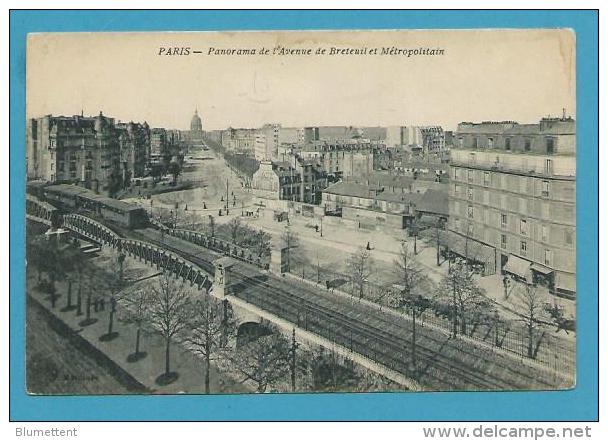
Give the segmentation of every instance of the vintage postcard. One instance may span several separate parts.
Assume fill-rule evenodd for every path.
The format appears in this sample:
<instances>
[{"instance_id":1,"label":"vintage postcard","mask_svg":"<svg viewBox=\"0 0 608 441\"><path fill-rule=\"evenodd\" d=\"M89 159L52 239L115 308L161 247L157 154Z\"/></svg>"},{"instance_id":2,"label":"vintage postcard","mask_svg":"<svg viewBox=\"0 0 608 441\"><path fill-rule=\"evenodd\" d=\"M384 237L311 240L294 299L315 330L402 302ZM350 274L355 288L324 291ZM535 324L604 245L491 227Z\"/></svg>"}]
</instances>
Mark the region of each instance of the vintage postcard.
<instances>
[{"instance_id":1,"label":"vintage postcard","mask_svg":"<svg viewBox=\"0 0 608 441\"><path fill-rule=\"evenodd\" d=\"M576 150L575 33L566 29L487 30L92 33L29 33L26 64L27 264L26 390L35 395L284 393L562 390L576 387Z\"/></svg>"}]
</instances>

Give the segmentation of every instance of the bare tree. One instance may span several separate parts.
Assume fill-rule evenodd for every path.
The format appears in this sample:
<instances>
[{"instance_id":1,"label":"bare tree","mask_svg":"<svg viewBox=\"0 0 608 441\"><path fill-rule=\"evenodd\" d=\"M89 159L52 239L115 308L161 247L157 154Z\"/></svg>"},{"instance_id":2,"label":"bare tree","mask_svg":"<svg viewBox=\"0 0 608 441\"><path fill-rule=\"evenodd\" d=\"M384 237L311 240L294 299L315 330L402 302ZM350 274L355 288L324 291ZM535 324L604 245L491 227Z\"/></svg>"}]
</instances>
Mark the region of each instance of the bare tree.
<instances>
[{"instance_id":1,"label":"bare tree","mask_svg":"<svg viewBox=\"0 0 608 441\"><path fill-rule=\"evenodd\" d=\"M404 306L404 303L399 300L407 299L412 295L414 290L420 287L423 282L428 281L420 266L414 258L414 254L409 248L407 242L402 241L401 245L401 249L397 258L393 262L393 272L397 279L397 283L399 284L399 293L398 306Z\"/></svg>"},{"instance_id":2,"label":"bare tree","mask_svg":"<svg viewBox=\"0 0 608 441\"><path fill-rule=\"evenodd\" d=\"M233 243L233 244L237 244L237 240L239 236L241 229L241 222L240 218L236 217L235 217L228 223L228 227L230 232L230 236Z\"/></svg>"},{"instance_id":3,"label":"bare tree","mask_svg":"<svg viewBox=\"0 0 608 441\"><path fill-rule=\"evenodd\" d=\"M211 237L215 237L215 220L213 216L211 215L209 215L209 232Z\"/></svg>"},{"instance_id":4,"label":"bare tree","mask_svg":"<svg viewBox=\"0 0 608 441\"><path fill-rule=\"evenodd\" d=\"M542 298L536 287L531 284L521 282L519 290L523 299L523 305L525 309L522 320L524 322L527 334L527 356L530 358L535 358L536 354L535 348L536 342L535 336L536 330L540 325L540 316L543 310L543 305Z\"/></svg>"},{"instance_id":5,"label":"bare tree","mask_svg":"<svg viewBox=\"0 0 608 441\"><path fill-rule=\"evenodd\" d=\"M89 267L87 271L83 274L82 281L82 287L85 292L85 318L79 322L79 326L88 326L97 322L97 318L93 318L91 314L91 309L94 301L96 305L98 301L102 296L99 288L105 284L105 275L91 267Z\"/></svg>"},{"instance_id":6,"label":"bare tree","mask_svg":"<svg viewBox=\"0 0 608 441\"><path fill-rule=\"evenodd\" d=\"M290 370L290 359L291 343L279 333L273 333L269 335L264 336L250 342L241 348L230 358L234 366L238 373L244 376L244 381L250 380L256 384L258 393L264 393L269 386L274 386L286 378Z\"/></svg>"},{"instance_id":7,"label":"bare tree","mask_svg":"<svg viewBox=\"0 0 608 441\"><path fill-rule=\"evenodd\" d=\"M151 295L150 322L153 327L161 333L165 340L165 372L156 381L160 383L168 383L177 379L177 374L170 371L170 350L171 344L175 336L179 334L186 326L188 321L188 314L190 307L190 298L183 281L179 281L172 279L171 274L165 271L159 278L157 284L152 287Z\"/></svg>"},{"instance_id":8,"label":"bare tree","mask_svg":"<svg viewBox=\"0 0 608 441\"><path fill-rule=\"evenodd\" d=\"M488 303L484 290L479 287L473 277L473 272L469 266L465 263L454 263L439 285L438 296L441 297L451 299L452 306L453 338L458 334L458 321L460 321L460 332L466 334L469 315L487 309Z\"/></svg>"},{"instance_id":9,"label":"bare tree","mask_svg":"<svg viewBox=\"0 0 608 441\"><path fill-rule=\"evenodd\" d=\"M228 335L233 334L236 328L236 324L230 310L226 308L226 304L215 299L210 296L206 295L200 299L195 301L191 308L187 326L183 332L183 340L187 345L191 351L203 357L204 363L205 385L205 393L210 394L210 372L211 362L215 357L219 355Z\"/></svg>"},{"instance_id":10,"label":"bare tree","mask_svg":"<svg viewBox=\"0 0 608 441\"><path fill-rule=\"evenodd\" d=\"M114 331L114 319L116 312L116 307L123 289L126 285L124 276L126 264L126 256L121 252L119 252L111 261L109 267L109 271L104 274L103 285L103 292L99 294L107 299L109 304L108 325L107 333L100 337L101 340L111 340L117 337L118 333Z\"/></svg>"},{"instance_id":11,"label":"bare tree","mask_svg":"<svg viewBox=\"0 0 608 441\"><path fill-rule=\"evenodd\" d=\"M363 297L364 287L373 271L374 263L369 251L361 246L357 251L349 257L346 263L349 275L350 276L353 288L357 293L360 300Z\"/></svg>"},{"instance_id":12,"label":"bare tree","mask_svg":"<svg viewBox=\"0 0 608 441\"><path fill-rule=\"evenodd\" d=\"M412 369L416 374L416 350L417 320L431 305L431 301L418 293L422 284L429 281L415 260L405 241L401 243L401 250L399 256L394 261L394 271L398 279L399 286L397 292L397 307L404 308L411 314L412 322L411 357Z\"/></svg>"},{"instance_id":13,"label":"bare tree","mask_svg":"<svg viewBox=\"0 0 608 441\"><path fill-rule=\"evenodd\" d=\"M119 301L121 306L120 317L121 321L135 325L136 331L135 351L128 356L127 360L132 362L140 360L146 356L146 352L140 352L140 338L142 330L150 317L150 312L152 304L152 296L149 291L141 290L136 290L124 296Z\"/></svg>"},{"instance_id":14,"label":"bare tree","mask_svg":"<svg viewBox=\"0 0 608 441\"><path fill-rule=\"evenodd\" d=\"M291 250L299 246L299 236L287 225L282 235L281 240L283 248L286 250L287 256L287 272L290 272L291 270L292 253Z\"/></svg>"}]
</instances>

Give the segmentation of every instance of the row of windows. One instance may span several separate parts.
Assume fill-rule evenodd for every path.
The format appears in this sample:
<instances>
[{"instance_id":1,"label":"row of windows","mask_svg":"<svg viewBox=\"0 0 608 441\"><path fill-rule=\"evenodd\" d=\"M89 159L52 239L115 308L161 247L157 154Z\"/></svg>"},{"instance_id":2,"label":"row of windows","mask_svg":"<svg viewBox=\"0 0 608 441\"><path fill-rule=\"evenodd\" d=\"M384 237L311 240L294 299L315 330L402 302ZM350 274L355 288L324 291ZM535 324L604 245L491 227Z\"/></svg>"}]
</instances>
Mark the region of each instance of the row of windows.
<instances>
[{"instance_id":1,"label":"row of windows","mask_svg":"<svg viewBox=\"0 0 608 441\"><path fill-rule=\"evenodd\" d=\"M547 137L545 140L545 150L547 154L555 154L555 138L551 137ZM531 151L532 144L532 140L529 138L524 138L524 151ZM482 147L482 143L480 143L480 138L476 137L472 141L472 148L478 148ZM487 137L487 148L491 149L495 147L495 141L493 137ZM510 151L511 149L511 138L507 137L508 138L504 138L504 149ZM459 147L464 149L464 140L463 136L458 138Z\"/></svg>"},{"instance_id":2,"label":"row of windows","mask_svg":"<svg viewBox=\"0 0 608 441\"><path fill-rule=\"evenodd\" d=\"M494 185L492 185L492 173L488 171L484 171L480 183L486 187L498 187L513 191L528 192L528 184L527 177L519 177L511 175L507 176L504 174L495 174ZM540 183L540 195L544 197L549 197L551 194L551 184L549 180L542 180ZM475 170L467 169L466 180L470 183L476 183ZM454 168L454 180L459 181L463 180L462 169L458 168ZM455 191L458 195L460 187L460 184L455 184Z\"/></svg>"},{"instance_id":3,"label":"row of windows","mask_svg":"<svg viewBox=\"0 0 608 441\"><path fill-rule=\"evenodd\" d=\"M461 212L460 206L463 203L471 205L476 205L478 209L485 210L485 207L480 207L476 204L481 204L493 207L503 211L519 213L526 217L550 219L560 222L571 223L575 223L575 207L573 203L555 201L539 200L538 198L524 197L517 197L505 194L498 194L487 191L481 192L468 188L466 195L459 194L450 199L451 209L457 214Z\"/></svg>"},{"instance_id":4,"label":"row of windows","mask_svg":"<svg viewBox=\"0 0 608 441\"><path fill-rule=\"evenodd\" d=\"M543 256L545 265L552 265L553 261L553 251L549 249L545 248ZM528 242L525 240L519 240L519 254L524 256L528 256ZM500 245L501 249L507 250L508 246L508 238L506 234L501 234L501 243ZM473 225L469 224L466 229L467 236L471 237L475 237L476 233L475 229ZM459 224L461 224L457 219L455 226L456 231L460 230Z\"/></svg>"},{"instance_id":5,"label":"row of windows","mask_svg":"<svg viewBox=\"0 0 608 441\"><path fill-rule=\"evenodd\" d=\"M519 233L524 236L529 236L530 232L528 219L524 218L519 218ZM571 246L573 245L573 231L568 228L564 230L564 244ZM549 227L544 224L540 224L540 237L543 242L549 240ZM509 227L509 215L501 212L500 217L500 229L506 229ZM475 207L471 205L467 205L467 217L472 220L475 219Z\"/></svg>"},{"instance_id":6,"label":"row of windows","mask_svg":"<svg viewBox=\"0 0 608 441\"><path fill-rule=\"evenodd\" d=\"M550 266L553 262L553 252L549 249L544 249L544 264ZM528 250L528 245L527 241L520 241L519 251L521 255L527 256ZM507 237L505 234L501 234L501 249L507 249Z\"/></svg>"}]
</instances>

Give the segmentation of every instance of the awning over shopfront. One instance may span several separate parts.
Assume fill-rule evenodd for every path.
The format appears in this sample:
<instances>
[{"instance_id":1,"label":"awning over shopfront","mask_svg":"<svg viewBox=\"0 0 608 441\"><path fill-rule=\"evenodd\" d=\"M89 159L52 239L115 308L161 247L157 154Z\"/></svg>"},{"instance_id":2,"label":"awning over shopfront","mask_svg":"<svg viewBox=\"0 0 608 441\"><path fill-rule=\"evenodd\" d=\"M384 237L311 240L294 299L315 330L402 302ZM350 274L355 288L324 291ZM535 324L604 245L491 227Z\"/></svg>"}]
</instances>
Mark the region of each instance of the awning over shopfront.
<instances>
[{"instance_id":1,"label":"awning over shopfront","mask_svg":"<svg viewBox=\"0 0 608 441\"><path fill-rule=\"evenodd\" d=\"M553 270L542 265L535 263L531 265L531 269L535 271L544 275L548 275L552 273L554 271Z\"/></svg>"},{"instance_id":2,"label":"awning over shopfront","mask_svg":"<svg viewBox=\"0 0 608 441\"><path fill-rule=\"evenodd\" d=\"M471 238L467 238L451 231L440 231L440 244L445 246L452 252L468 259L471 260L484 263L488 268L489 273L493 273L495 266L495 249L476 240Z\"/></svg>"},{"instance_id":3,"label":"awning over shopfront","mask_svg":"<svg viewBox=\"0 0 608 441\"><path fill-rule=\"evenodd\" d=\"M503 269L504 271L525 279L528 279L529 275L529 270L531 266L531 262L520 258L514 255L510 255L506 264Z\"/></svg>"},{"instance_id":4,"label":"awning over shopfront","mask_svg":"<svg viewBox=\"0 0 608 441\"><path fill-rule=\"evenodd\" d=\"M419 217L416 223L420 228L430 227L434 228L434 227L442 225L441 224L441 218L437 216L431 215L426 215L426 214Z\"/></svg>"}]
</instances>

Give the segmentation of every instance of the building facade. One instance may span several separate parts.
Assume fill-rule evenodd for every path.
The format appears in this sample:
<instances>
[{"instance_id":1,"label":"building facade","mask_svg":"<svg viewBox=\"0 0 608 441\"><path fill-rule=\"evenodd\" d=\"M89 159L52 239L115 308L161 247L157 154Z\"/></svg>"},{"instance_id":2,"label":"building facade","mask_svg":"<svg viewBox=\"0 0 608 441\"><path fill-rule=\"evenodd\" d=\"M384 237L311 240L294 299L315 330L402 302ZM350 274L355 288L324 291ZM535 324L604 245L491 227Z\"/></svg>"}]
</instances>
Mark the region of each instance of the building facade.
<instances>
[{"instance_id":1,"label":"building facade","mask_svg":"<svg viewBox=\"0 0 608 441\"><path fill-rule=\"evenodd\" d=\"M40 180L52 183L76 183L97 191L106 191L111 194L129 182L132 177L143 176L150 152L150 129L146 123L116 123L114 119L106 117L101 112L96 117L86 117L79 115L69 117L48 115L41 118L35 118L27 120L26 147L26 159L27 179L32 180Z\"/></svg>"},{"instance_id":2,"label":"building facade","mask_svg":"<svg viewBox=\"0 0 608 441\"><path fill-rule=\"evenodd\" d=\"M317 205L321 203L321 191L327 187L327 177L321 166L315 161L297 158L293 165L287 162L269 161L261 161L259 169L254 174L252 180L252 188L256 196L267 199L284 200Z\"/></svg>"},{"instance_id":3,"label":"building facade","mask_svg":"<svg viewBox=\"0 0 608 441\"><path fill-rule=\"evenodd\" d=\"M365 185L349 182L338 182L326 188L322 193L322 205L326 211L340 214L344 219L355 221L359 228L374 229L381 227L386 227L396 229L403 229L411 224L416 215L415 206L421 195L417 193L394 192L388 191L384 188L371 185Z\"/></svg>"},{"instance_id":4,"label":"building facade","mask_svg":"<svg viewBox=\"0 0 608 441\"><path fill-rule=\"evenodd\" d=\"M507 273L524 280L544 285L557 294L574 298L576 291L576 185L575 121L565 116L561 118L544 118L537 124L520 124L511 121L501 122L461 123L454 134L455 146L451 152L448 230L472 245L478 242L484 250L491 250L495 262L490 262L486 255L486 266L495 266L485 273L499 272Z\"/></svg>"},{"instance_id":5,"label":"building facade","mask_svg":"<svg viewBox=\"0 0 608 441\"><path fill-rule=\"evenodd\" d=\"M298 153L302 158L309 159L316 159L328 175L331 175L337 178L345 178L356 175L365 175L371 173L380 159L383 146L365 139L348 139L346 140L324 141L318 141L308 144L301 149Z\"/></svg>"}]
</instances>

